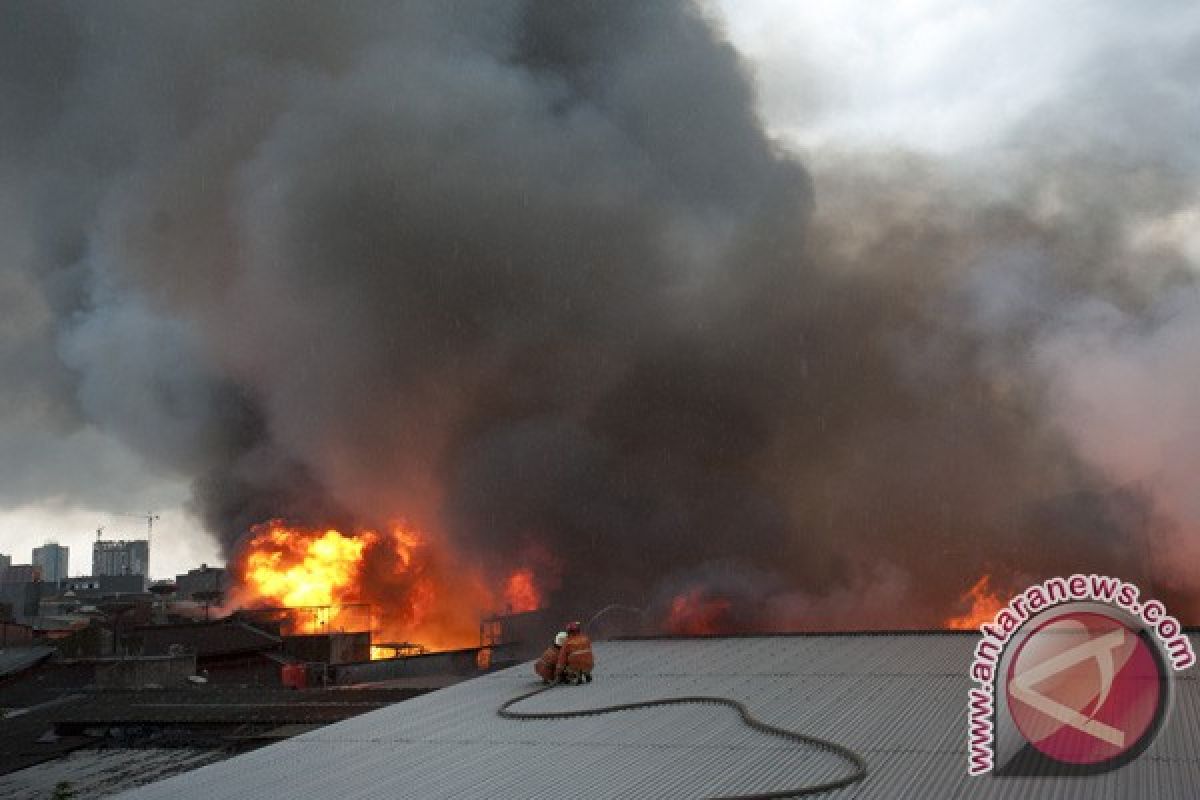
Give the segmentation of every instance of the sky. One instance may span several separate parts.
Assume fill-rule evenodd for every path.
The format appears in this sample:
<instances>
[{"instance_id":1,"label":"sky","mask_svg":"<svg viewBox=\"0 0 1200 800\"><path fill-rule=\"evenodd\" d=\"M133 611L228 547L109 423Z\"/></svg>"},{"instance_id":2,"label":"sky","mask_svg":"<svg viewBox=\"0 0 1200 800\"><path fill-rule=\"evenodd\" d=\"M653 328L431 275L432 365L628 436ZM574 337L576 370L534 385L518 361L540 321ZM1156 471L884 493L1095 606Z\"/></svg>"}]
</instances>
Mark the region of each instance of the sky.
<instances>
[{"instance_id":1,"label":"sky","mask_svg":"<svg viewBox=\"0 0 1200 800\"><path fill-rule=\"evenodd\" d=\"M988 174L1022 148L1047 115L1054 116L1058 141L1082 132L1118 143L1142 141L1148 153L1176 154L1188 126L1155 119L1153 109L1130 107L1113 114L1106 86L1122 97L1154 96L1159 55L1189 48L1200 33L1194 4L1164 5L1151 16L1140 3L1035 1L964 3L947 0L889 3L848 0L797 3L786 0L726 0L709 3L754 76L761 115L769 132L811 169L819 191L827 166L862 152L904 152L952 161L959 172ZM129 514L157 513L151 577L166 577L194 566L221 562L220 549L192 508L191 476L185 468L148 460L157 406L146 405L146 433L112 424L101 399L109 391L157 393L162 387L121 385L122 362L164 358L154 340L108 335L125 346L110 353L92 353L86 329L59 340L54 352L37 355L41 342L21 338L51 314L29 287L7 269L0 271L0 348L39 357L21 360L40 382L54 382L56 369L104 358L113 364L110 387L98 372L76 386L89 413L78 417L56 406L53 395L24 390L29 376L11 370L0 393L0 550L25 563L32 548L50 539L71 547L71 574L86 574L96 530L103 527L105 538L142 536L145 524ZM1181 311L1148 339L1123 336L1123 320L1109 308L1080 308L1089 324L1039 345L1031 357L1061 371L1059 423L1077 434L1081 449L1124 483L1152 480L1180 508L1193 501L1181 476L1200 464L1184 444L1195 431L1179 428L1200 388L1177 368L1198 338L1191 311ZM1148 249L1166 243L1200 261L1200 202L1161 217L1147 216L1134 234ZM41 245L17 178L0 191L0 224L6 232L0 258L14 262L27 258ZM1159 386L1172 410L1151 423L1147 436L1116 443L1091 435L1097 429L1129 431L1148 415L1142 386ZM16 167L0 160L0 186ZM169 386L186 406L189 386ZM161 342L186 333L164 327ZM1072 370L1084 355L1095 369ZM1114 399L1098 405L1087 400L1098 395ZM1147 92L1138 91L1137 80L1150 81Z\"/></svg>"},{"instance_id":2,"label":"sky","mask_svg":"<svg viewBox=\"0 0 1200 800\"><path fill-rule=\"evenodd\" d=\"M946 155L1002 146L1013 126L1100 67L1095 60L1109 56L1116 47L1143 51L1159 42L1184 42L1196 29L1195 10L1182 3L1161 5L1153 15L1129 4L1113 2L1038 2L1034 0L970 3L947 0L918 0L883 4L860 0L797 3L786 0L729 0L718 5L733 41L754 65L765 120L776 133L800 149L827 146L899 146Z\"/></svg>"}]
</instances>

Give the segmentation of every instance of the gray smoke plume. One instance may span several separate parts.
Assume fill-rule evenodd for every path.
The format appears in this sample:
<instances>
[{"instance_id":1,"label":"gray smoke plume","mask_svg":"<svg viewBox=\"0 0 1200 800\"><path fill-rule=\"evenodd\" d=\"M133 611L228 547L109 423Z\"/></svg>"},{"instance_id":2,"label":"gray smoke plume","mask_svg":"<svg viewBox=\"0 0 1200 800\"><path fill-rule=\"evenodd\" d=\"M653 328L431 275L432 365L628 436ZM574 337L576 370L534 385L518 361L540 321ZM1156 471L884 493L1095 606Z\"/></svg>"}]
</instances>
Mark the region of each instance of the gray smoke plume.
<instances>
[{"instance_id":1,"label":"gray smoke plume","mask_svg":"<svg viewBox=\"0 0 1200 800\"><path fill-rule=\"evenodd\" d=\"M1006 589L1050 573L1097 570L1139 581L1183 610L1200 608L1200 583L1154 554L1192 540L1178 471L1159 483L1106 446L1096 424L1129 433L1152 404L1150 384L1196 356L1195 186L1194 111L1164 95L1164 124L1145 147L1121 127L1125 97L1147 97L1121 82L1079 130L1076 115L1048 107L1016 133L1002 165L940 164L902 153L817 154L808 169L765 134L748 71L715 22L689 2L528 2L365 3L15 4L0 27L0 175L9 187L0 217L14 233L4 269L6 405L31 392L57 425L97 424L161 467L192 479L196 509L230 554L252 524L277 516L314 524L379 524L400 517L470 554L497 577L534 557L554 564L557 606L580 611L621 600L667 615L672 599L693 589L725 601L721 626L743 629L939 624L982 572ZM1186 85L1195 42L1146 64L1155 85ZM1196 381L1174 383L1172 413L1195 436ZM1113 382L1127 388L1120 407L1105 407Z\"/></svg>"}]
</instances>

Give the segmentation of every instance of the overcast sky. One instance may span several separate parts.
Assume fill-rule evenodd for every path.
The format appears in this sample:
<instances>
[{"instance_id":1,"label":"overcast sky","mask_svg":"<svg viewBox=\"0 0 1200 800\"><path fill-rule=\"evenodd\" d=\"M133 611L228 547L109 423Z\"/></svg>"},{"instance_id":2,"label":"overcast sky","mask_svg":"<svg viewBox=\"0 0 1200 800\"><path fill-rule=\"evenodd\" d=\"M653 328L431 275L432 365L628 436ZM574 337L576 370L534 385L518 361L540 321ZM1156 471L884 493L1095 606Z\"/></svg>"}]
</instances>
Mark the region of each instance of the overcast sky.
<instances>
[{"instance_id":1,"label":"overcast sky","mask_svg":"<svg viewBox=\"0 0 1200 800\"><path fill-rule=\"evenodd\" d=\"M899 147L949 157L988 162L990 154L1012 145L1012 132L1042 106L1110 66L1113 53L1132 53L1131 62L1196 39L1197 13L1195 4L1162 5L1151 15L1144 4L1023 0L1000 3L967 3L951 0L887 3L859 0L797 3L792 0L724 0L713 5L757 78L763 115L772 133L811 162L850 151ZM152 560L154 577L167 576L199 564L219 562L218 549L187 510L188 479L151 466L94 421L67 421L37 393L23 391L25 376L9 374L0 398L0 552L27 563L31 549L49 538L72 547L71 573L84 575L90 568L90 546L100 526L108 538L142 536L145 523L120 513L159 512ZM27 349L37 345L20 341L22 322L42 313L27 287L3 269L0 273L0 332L4 349ZM32 246L33 230L17 190L0 191L0 221L10 233L3 244L5 259L20 259ZM1157 222L1148 235L1196 236L1187 221ZM1086 126L1095 109L1086 103L1071 111ZM1131 399L1127 413L1137 414L1137 403ZM132 394L149 387L127 386ZM70 363L71 352L57 354Z\"/></svg>"}]
</instances>

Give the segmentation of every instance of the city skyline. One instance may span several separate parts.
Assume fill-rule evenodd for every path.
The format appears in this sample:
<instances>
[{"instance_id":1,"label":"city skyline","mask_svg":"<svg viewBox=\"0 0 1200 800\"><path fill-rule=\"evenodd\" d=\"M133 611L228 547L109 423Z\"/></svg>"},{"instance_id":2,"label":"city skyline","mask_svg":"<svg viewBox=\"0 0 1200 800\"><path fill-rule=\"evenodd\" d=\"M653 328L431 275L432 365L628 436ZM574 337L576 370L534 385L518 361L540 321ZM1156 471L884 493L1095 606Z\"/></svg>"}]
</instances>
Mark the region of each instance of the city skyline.
<instances>
[{"instance_id":1,"label":"city skyline","mask_svg":"<svg viewBox=\"0 0 1200 800\"><path fill-rule=\"evenodd\" d=\"M72 578L84 578L106 573L97 573L95 569L95 546L98 542L94 537L81 548L89 555L84 561L88 566L74 566L81 562L69 556L73 548L54 537L48 538L26 550L0 551L0 568L8 566L38 566L42 568L42 580L47 582ZM224 570L225 564L216 559L211 561L202 559L194 563L184 564L173 571L168 568L159 570L151 564L154 574L147 576L148 580L171 580L191 572L210 570ZM39 560L39 552L55 547L63 554L59 563L63 565L61 574L56 578L56 569ZM127 545L146 543L146 539L132 532L128 535L115 534L113 538L101 540L106 543ZM80 545L75 545L74 550L80 553Z\"/></svg>"}]
</instances>

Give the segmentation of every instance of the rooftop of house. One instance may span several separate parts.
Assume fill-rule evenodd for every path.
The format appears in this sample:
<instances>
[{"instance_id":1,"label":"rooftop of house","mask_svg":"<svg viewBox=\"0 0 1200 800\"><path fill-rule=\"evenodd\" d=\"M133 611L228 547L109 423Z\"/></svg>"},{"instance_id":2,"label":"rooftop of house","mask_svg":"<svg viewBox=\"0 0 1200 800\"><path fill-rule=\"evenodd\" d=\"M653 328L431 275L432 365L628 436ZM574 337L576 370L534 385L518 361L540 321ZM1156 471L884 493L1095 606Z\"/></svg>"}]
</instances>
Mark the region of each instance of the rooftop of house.
<instances>
[{"instance_id":1,"label":"rooftop of house","mask_svg":"<svg viewBox=\"0 0 1200 800\"><path fill-rule=\"evenodd\" d=\"M832 752L783 740L747 728L733 710L715 705L671 706L552 721L503 720L495 712L504 701L538 687L529 663L477 678L128 793L129 800L174 800L179 797L280 799L311 798L559 798L569 786L571 798L706 797L771 791L829 780L847 772L849 766ZM717 695L739 701L765 723L833 740L862 754L870 769L865 781L824 795L835 798L977 797L994 798L1194 797L1200 782L1200 693L1194 673L1179 676L1173 712L1160 735L1140 758L1116 771L1087 777L973 778L967 775L966 717L969 665L977 636L951 633L925 633L626 640L596 643L596 680L585 686L555 688L520 704L523 711L575 710L666 697Z\"/></svg>"}]
</instances>

